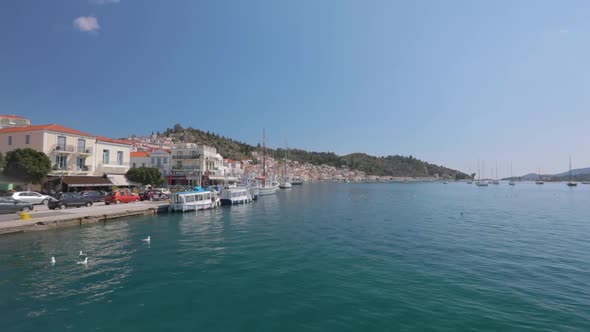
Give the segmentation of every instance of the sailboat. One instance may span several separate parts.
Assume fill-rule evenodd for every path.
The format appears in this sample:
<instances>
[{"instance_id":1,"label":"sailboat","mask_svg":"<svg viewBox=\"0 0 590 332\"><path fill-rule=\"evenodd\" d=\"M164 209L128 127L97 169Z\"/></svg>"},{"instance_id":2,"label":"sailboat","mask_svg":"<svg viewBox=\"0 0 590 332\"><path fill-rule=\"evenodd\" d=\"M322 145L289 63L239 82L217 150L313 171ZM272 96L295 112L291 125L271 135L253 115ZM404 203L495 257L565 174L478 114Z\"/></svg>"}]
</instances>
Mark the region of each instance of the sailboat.
<instances>
[{"instance_id":1,"label":"sailboat","mask_svg":"<svg viewBox=\"0 0 590 332\"><path fill-rule=\"evenodd\" d=\"M542 185L545 183L542 180L540 168L539 169L539 178L536 182L537 185Z\"/></svg>"},{"instance_id":2,"label":"sailboat","mask_svg":"<svg viewBox=\"0 0 590 332\"><path fill-rule=\"evenodd\" d=\"M256 178L259 182L258 188L260 196L266 195L270 195L275 194L278 189L278 184L274 181L269 184L267 180L266 171L266 158L265 135L265 131L263 128L263 172L261 177Z\"/></svg>"},{"instance_id":3,"label":"sailboat","mask_svg":"<svg viewBox=\"0 0 590 332\"><path fill-rule=\"evenodd\" d=\"M516 182L515 184L513 177L513 173L512 162L511 163L511 173L510 173L511 175L509 185L511 186L515 186Z\"/></svg>"},{"instance_id":4,"label":"sailboat","mask_svg":"<svg viewBox=\"0 0 590 332\"><path fill-rule=\"evenodd\" d=\"M500 184L498 180L498 175L497 162L496 160L495 176L493 182L492 180L492 184L497 185L499 185Z\"/></svg>"},{"instance_id":5,"label":"sailboat","mask_svg":"<svg viewBox=\"0 0 590 332\"><path fill-rule=\"evenodd\" d=\"M572 187L577 186L577 182L572 181L572 177L571 162L571 155L569 158L569 181L566 185Z\"/></svg>"},{"instance_id":6,"label":"sailboat","mask_svg":"<svg viewBox=\"0 0 590 332\"><path fill-rule=\"evenodd\" d=\"M479 164L479 160L478 162L478 182L477 180L476 185L481 187L488 186L488 184L486 180L485 182L485 177L484 175L484 180L481 180L480 169ZM485 164L482 166L484 166L483 168L485 171Z\"/></svg>"},{"instance_id":7,"label":"sailboat","mask_svg":"<svg viewBox=\"0 0 590 332\"><path fill-rule=\"evenodd\" d=\"M279 188L283 189L287 189L292 187L292 185L288 178L287 165L287 152L286 145L285 143L285 148L284 167L284 175L283 179L280 183L279 186Z\"/></svg>"}]
</instances>

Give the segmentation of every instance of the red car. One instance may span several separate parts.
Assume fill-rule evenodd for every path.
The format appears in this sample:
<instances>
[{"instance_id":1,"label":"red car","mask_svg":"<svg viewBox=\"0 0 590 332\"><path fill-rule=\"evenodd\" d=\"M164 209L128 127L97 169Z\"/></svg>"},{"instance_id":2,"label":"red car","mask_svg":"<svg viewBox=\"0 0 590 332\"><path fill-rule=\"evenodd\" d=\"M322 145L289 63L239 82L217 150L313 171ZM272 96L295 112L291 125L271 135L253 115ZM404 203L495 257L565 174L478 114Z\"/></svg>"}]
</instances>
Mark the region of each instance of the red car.
<instances>
[{"instance_id":1,"label":"red car","mask_svg":"<svg viewBox=\"0 0 590 332\"><path fill-rule=\"evenodd\" d=\"M140 198L138 194L133 193L129 191L117 191L113 192L109 192L105 198L105 205L114 204L126 203L133 202L139 202Z\"/></svg>"}]
</instances>

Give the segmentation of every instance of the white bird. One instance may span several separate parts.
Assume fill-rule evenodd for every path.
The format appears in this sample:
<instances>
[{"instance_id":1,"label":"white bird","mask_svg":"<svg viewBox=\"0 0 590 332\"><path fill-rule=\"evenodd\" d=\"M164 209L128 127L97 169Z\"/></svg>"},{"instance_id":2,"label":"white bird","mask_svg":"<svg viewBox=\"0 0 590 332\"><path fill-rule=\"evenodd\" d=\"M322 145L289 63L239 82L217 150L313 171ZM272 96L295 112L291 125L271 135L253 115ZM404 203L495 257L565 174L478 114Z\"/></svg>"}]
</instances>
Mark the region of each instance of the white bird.
<instances>
[{"instance_id":1,"label":"white bird","mask_svg":"<svg viewBox=\"0 0 590 332\"><path fill-rule=\"evenodd\" d=\"M141 240L148 243L152 242L151 241L151 236L149 236L146 238Z\"/></svg>"},{"instance_id":2,"label":"white bird","mask_svg":"<svg viewBox=\"0 0 590 332\"><path fill-rule=\"evenodd\" d=\"M51 258L51 263L53 266L56 262L55 258L53 255Z\"/></svg>"},{"instance_id":3,"label":"white bird","mask_svg":"<svg viewBox=\"0 0 590 332\"><path fill-rule=\"evenodd\" d=\"M79 251L79 256L84 256L86 255L82 252L84 251Z\"/></svg>"},{"instance_id":4,"label":"white bird","mask_svg":"<svg viewBox=\"0 0 590 332\"><path fill-rule=\"evenodd\" d=\"M78 261L77 264L82 265L80 264L87 265L88 263L88 257L84 257L86 258L82 261Z\"/></svg>"}]
</instances>

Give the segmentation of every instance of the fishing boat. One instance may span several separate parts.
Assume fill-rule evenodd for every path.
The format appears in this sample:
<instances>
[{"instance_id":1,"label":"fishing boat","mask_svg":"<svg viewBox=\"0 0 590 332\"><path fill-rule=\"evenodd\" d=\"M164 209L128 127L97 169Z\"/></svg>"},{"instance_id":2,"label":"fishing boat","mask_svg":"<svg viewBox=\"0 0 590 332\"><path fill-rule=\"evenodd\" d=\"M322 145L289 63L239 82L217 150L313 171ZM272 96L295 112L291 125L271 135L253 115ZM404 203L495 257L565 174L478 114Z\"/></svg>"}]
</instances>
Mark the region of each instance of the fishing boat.
<instances>
[{"instance_id":1,"label":"fishing boat","mask_svg":"<svg viewBox=\"0 0 590 332\"><path fill-rule=\"evenodd\" d=\"M577 182L573 181L572 180L571 160L571 155L569 158L569 180L567 184L567 186L568 186L572 187L577 186Z\"/></svg>"},{"instance_id":2,"label":"fishing boat","mask_svg":"<svg viewBox=\"0 0 590 332\"><path fill-rule=\"evenodd\" d=\"M538 179L535 183L538 185L542 185L545 183L542 181L541 172L539 168L539 177Z\"/></svg>"},{"instance_id":3,"label":"fishing boat","mask_svg":"<svg viewBox=\"0 0 590 332\"><path fill-rule=\"evenodd\" d=\"M228 206L234 205L243 204L252 202L253 199L247 187L227 187L222 189L220 196L221 205L230 205Z\"/></svg>"},{"instance_id":4,"label":"fishing boat","mask_svg":"<svg viewBox=\"0 0 590 332\"><path fill-rule=\"evenodd\" d=\"M181 192L171 194L169 209L172 211L182 211L180 212L203 210L210 209L219 206L220 201L215 192L207 191L200 189Z\"/></svg>"}]
</instances>

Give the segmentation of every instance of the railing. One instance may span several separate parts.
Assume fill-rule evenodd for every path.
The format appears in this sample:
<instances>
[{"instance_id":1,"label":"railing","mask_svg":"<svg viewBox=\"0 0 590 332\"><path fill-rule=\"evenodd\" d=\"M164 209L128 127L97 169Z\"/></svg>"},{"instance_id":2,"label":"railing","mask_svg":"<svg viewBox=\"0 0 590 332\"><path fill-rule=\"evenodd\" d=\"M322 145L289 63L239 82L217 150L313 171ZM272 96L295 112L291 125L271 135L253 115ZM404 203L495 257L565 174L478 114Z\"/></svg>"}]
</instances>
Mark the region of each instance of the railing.
<instances>
[{"instance_id":1,"label":"railing","mask_svg":"<svg viewBox=\"0 0 590 332\"><path fill-rule=\"evenodd\" d=\"M78 146L76 147L76 151L77 153L86 154L91 154L93 153L93 149L90 147L86 147Z\"/></svg>"},{"instance_id":2,"label":"railing","mask_svg":"<svg viewBox=\"0 0 590 332\"><path fill-rule=\"evenodd\" d=\"M172 155L172 159L200 159L201 155Z\"/></svg>"},{"instance_id":3,"label":"railing","mask_svg":"<svg viewBox=\"0 0 590 332\"><path fill-rule=\"evenodd\" d=\"M75 146L71 145L59 144L55 144L52 149L52 150L60 152L70 152L72 153L76 151Z\"/></svg>"},{"instance_id":4,"label":"railing","mask_svg":"<svg viewBox=\"0 0 590 332\"><path fill-rule=\"evenodd\" d=\"M92 154L92 148L79 146L60 144L55 144L52 148L52 150L58 152L73 153L88 154Z\"/></svg>"},{"instance_id":5,"label":"railing","mask_svg":"<svg viewBox=\"0 0 590 332\"><path fill-rule=\"evenodd\" d=\"M52 168L53 173L59 173L80 172L86 172L90 171L90 167L89 166L85 166L81 167L77 165L66 165L65 167L61 167L63 166L59 164L54 164L53 163Z\"/></svg>"},{"instance_id":6,"label":"railing","mask_svg":"<svg viewBox=\"0 0 590 332\"><path fill-rule=\"evenodd\" d=\"M106 163L102 162L98 163L98 166L101 167L129 167L131 163L127 162L119 162L113 161L115 162L110 162Z\"/></svg>"}]
</instances>

